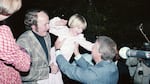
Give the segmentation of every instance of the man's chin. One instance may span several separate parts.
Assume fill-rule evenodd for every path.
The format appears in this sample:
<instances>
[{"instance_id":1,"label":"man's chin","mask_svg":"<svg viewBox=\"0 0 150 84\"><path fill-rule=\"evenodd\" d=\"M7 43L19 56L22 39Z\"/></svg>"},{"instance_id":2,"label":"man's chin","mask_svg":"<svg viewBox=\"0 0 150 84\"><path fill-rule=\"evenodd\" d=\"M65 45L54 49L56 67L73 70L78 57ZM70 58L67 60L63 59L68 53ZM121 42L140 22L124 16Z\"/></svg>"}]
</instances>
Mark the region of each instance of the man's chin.
<instances>
[{"instance_id":1,"label":"man's chin","mask_svg":"<svg viewBox=\"0 0 150 84\"><path fill-rule=\"evenodd\" d=\"M43 36L47 36L49 34L47 33Z\"/></svg>"},{"instance_id":2,"label":"man's chin","mask_svg":"<svg viewBox=\"0 0 150 84\"><path fill-rule=\"evenodd\" d=\"M48 35L48 33L44 34L42 36L44 37Z\"/></svg>"}]
</instances>

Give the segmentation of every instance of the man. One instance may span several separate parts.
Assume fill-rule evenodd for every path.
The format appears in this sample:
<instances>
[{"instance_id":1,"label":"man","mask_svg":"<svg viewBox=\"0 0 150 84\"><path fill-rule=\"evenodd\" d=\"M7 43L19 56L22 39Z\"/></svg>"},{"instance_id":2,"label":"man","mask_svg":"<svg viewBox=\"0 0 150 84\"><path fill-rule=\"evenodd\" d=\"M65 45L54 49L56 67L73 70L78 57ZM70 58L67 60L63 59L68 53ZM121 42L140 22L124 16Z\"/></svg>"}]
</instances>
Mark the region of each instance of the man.
<instances>
[{"instance_id":1,"label":"man","mask_svg":"<svg viewBox=\"0 0 150 84\"><path fill-rule=\"evenodd\" d=\"M74 50L76 66L69 63L64 57L61 53L61 52L60 48L63 42L60 42L59 39L55 42L56 52L56 60L59 66L60 70L70 78L78 81L85 84L117 84L118 78L118 69L114 62L113 63L113 59L117 53L117 46L115 42L110 38L105 36L102 36L98 37L92 49L92 55L91 55L93 59L96 64L95 65L91 65L90 63L85 60L79 52L78 48L76 46L76 49Z\"/></svg>"},{"instance_id":2,"label":"man","mask_svg":"<svg viewBox=\"0 0 150 84\"><path fill-rule=\"evenodd\" d=\"M25 18L24 22L26 26L26 30L27 29L29 30L25 32L18 38L17 43L24 48L25 48L30 55L31 57L31 67L29 72L27 73L22 73L22 80L24 84L49 84L48 80L49 74L49 72L54 73L56 73L58 71L58 67L53 64L49 65L50 59L50 52L49 54L51 47L51 39L49 33L48 34L49 28L49 17L47 13L45 11L41 10L29 10L25 16Z\"/></svg>"},{"instance_id":3,"label":"man","mask_svg":"<svg viewBox=\"0 0 150 84\"><path fill-rule=\"evenodd\" d=\"M138 58L134 57L129 57L128 59L127 57L126 63L129 69L130 76L132 77L133 81L134 84L150 84L150 67L147 65L150 63L146 62L147 59Z\"/></svg>"}]
</instances>

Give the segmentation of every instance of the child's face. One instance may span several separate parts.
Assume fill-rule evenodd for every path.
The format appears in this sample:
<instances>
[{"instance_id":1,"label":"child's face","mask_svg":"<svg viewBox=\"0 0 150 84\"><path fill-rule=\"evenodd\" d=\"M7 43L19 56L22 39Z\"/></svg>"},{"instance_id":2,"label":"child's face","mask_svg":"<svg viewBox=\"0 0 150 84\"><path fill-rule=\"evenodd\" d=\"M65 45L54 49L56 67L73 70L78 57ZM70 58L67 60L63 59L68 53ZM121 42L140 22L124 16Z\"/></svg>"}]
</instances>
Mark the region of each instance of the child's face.
<instances>
[{"instance_id":1,"label":"child's face","mask_svg":"<svg viewBox=\"0 0 150 84\"><path fill-rule=\"evenodd\" d=\"M82 24L80 24L75 27L73 29L76 34L77 35L82 33L84 29L84 25Z\"/></svg>"}]
</instances>

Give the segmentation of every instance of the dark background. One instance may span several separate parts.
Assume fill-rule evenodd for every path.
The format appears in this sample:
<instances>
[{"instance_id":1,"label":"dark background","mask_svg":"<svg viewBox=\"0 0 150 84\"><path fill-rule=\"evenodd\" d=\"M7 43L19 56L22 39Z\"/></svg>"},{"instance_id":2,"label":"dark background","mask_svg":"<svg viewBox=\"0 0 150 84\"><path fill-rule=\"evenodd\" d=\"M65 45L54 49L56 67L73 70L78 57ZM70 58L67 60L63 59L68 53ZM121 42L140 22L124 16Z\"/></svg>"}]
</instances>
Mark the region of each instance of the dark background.
<instances>
[{"instance_id":1,"label":"dark background","mask_svg":"<svg viewBox=\"0 0 150 84\"><path fill-rule=\"evenodd\" d=\"M25 31L23 22L25 11L32 8L41 8L47 10L51 19L52 17L56 16L59 16L63 18L68 19L72 14L77 13L81 14L82 15L86 18L88 23L88 27L84 32L84 33L88 40L93 41L95 41L95 37L98 35L106 35L112 37L117 43L119 48L123 46L135 47L139 48L144 44L142 43L147 42L143 35L140 31L138 27L142 22L143 24L143 31L149 39L150 33L150 23L149 25L150 19L150 15L149 8L150 10L149 0L73 0L27 0L23 0L23 5L21 9L17 12L10 18L7 20L11 23L9 23L12 27L13 32L15 37L17 38L21 33Z\"/></svg>"},{"instance_id":2,"label":"dark background","mask_svg":"<svg viewBox=\"0 0 150 84\"><path fill-rule=\"evenodd\" d=\"M142 28L144 28L142 30L149 40L150 36L150 8L150 1L148 0L23 0L23 5L21 9L9 18L6 20L6 24L10 25L14 35L17 39L19 35L25 31L24 25L23 21L26 10L33 8L40 8L48 11L50 18L57 16L67 19L72 15L76 13L78 13L82 15L87 19L88 25L87 29L84 32L85 36L88 40L93 42L95 41L95 37L99 35L106 35L110 37L116 41L118 45L118 49L124 46L129 46L127 47L133 48L142 49L143 45L143 43L148 42L143 35L139 29L139 25L142 23L143 24ZM126 65L124 64L125 60L121 59L120 60L118 64L119 72L119 84L130 84L132 81L129 76L128 69ZM65 84L80 84L70 80L64 76L63 78L65 79Z\"/></svg>"}]
</instances>

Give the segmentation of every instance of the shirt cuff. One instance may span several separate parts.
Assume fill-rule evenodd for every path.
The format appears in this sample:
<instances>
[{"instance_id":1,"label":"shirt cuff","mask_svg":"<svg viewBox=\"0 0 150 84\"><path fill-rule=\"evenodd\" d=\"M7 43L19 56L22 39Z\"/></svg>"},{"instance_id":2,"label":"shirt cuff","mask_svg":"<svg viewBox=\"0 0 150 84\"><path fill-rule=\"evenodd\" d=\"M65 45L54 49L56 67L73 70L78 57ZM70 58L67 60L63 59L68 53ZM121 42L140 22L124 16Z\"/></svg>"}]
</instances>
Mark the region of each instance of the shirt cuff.
<instances>
[{"instance_id":1,"label":"shirt cuff","mask_svg":"<svg viewBox=\"0 0 150 84\"><path fill-rule=\"evenodd\" d=\"M81 54L77 55L73 58L76 60L79 60L81 58Z\"/></svg>"},{"instance_id":2,"label":"shirt cuff","mask_svg":"<svg viewBox=\"0 0 150 84\"><path fill-rule=\"evenodd\" d=\"M62 54L60 50L56 50L55 54L56 56L57 58L57 56Z\"/></svg>"}]
</instances>

